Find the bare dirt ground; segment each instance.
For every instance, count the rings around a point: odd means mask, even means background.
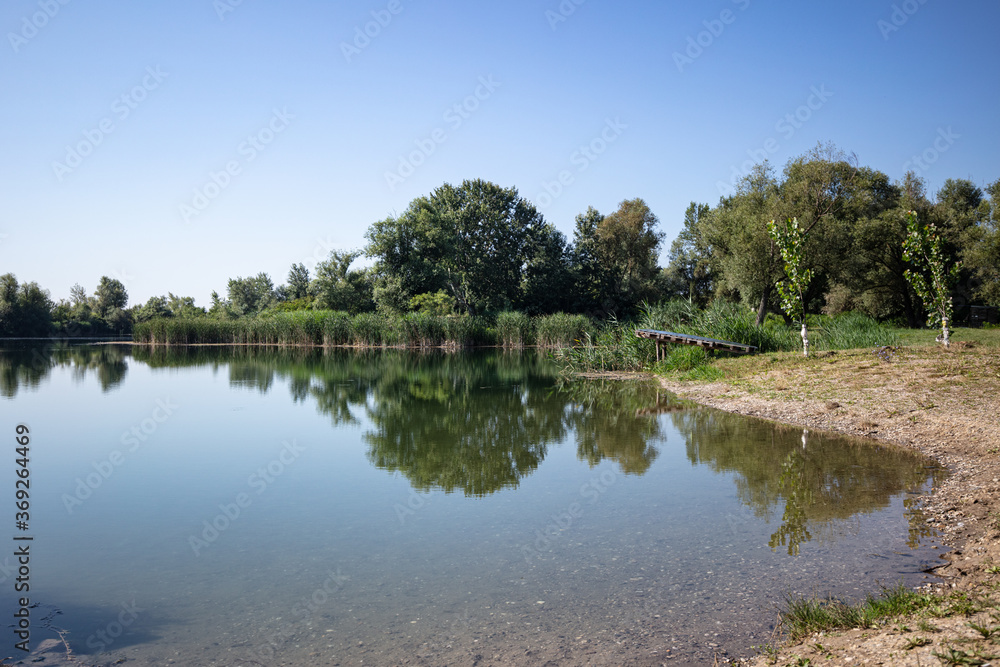
[[[711,383],[662,380],[662,385],[680,396],[719,409],[816,429],[869,437],[916,449],[941,462],[951,473],[924,503],[924,514],[954,550],[947,556],[948,564],[934,571],[944,582],[933,589],[945,597],[915,617],[892,619],[880,627],[820,633],[770,650],[743,664],[760,665],[1000,665],[1000,438],[1000,348],[970,342],[956,342],[949,348],[929,347],[821,352],[806,359],[799,355],[765,355],[717,362],[727,379]]]

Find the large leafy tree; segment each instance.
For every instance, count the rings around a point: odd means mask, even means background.
[[[574,290],[575,296],[574,310],[593,313],[600,313],[602,298],[607,280],[604,268],[599,261],[597,247],[597,228],[605,217],[596,209],[589,206],[586,212],[576,215],[572,248],[570,252],[571,276],[575,286]]]
[[[779,184],[770,165],[766,161],[758,165],[740,181],[734,194],[721,199],[717,207],[701,226],[705,240],[713,249],[713,264],[723,277],[725,286],[740,293],[744,303],[757,305],[758,324],[762,323],[767,311],[775,284],[782,277],[782,265],[777,247],[767,232],[767,223],[780,217]]]
[[[605,277],[603,300],[602,305],[607,312],[624,315],[632,313],[643,300],[653,300],[657,296],[658,250],[664,235],[658,229],[659,220],[642,199],[624,200],[615,212],[603,218],[597,226],[596,233],[595,255]]]
[[[371,310],[373,306],[371,285],[366,271],[360,270],[350,270],[350,265],[363,254],[359,251],[332,251],[327,259],[319,263],[316,268],[316,276],[309,287],[314,299],[313,308],[344,311],[354,314]]]
[[[43,290],[36,282],[20,284],[11,272],[0,276],[0,336],[33,337],[47,336],[51,332],[53,303],[47,290]]]
[[[974,225],[965,230],[961,255],[964,263],[970,271],[975,281],[974,296],[990,305],[1000,307],[1000,179],[985,188],[989,199],[984,198],[980,204],[980,214]]]
[[[237,316],[254,316],[275,302],[275,291],[273,283],[267,273],[261,272],[257,276],[244,278],[240,277],[229,280],[227,288],[229,309]],[[218,301],[217,296],[213,292],[213,301]]]
[[[691,202],[685,213],[683,227],[677,238],[672,242],[668,255],[668,263],[665,273],[674,293],[686,297],[689,302],[704,306],[712,294],[711,247],[702,234],[702,227],[710,214],[711,209],[708,205]]]
[[[309,270],[301,263],[291,265],[287,279],[286,295],[289,300],[300,299],[308,296],[310,281]]]
[[[94,308],[98,316],[106,320],[113,315],[115,310],[123,310],[127,307],[128,295],[125,286],[119,280],[110,278],[106,276],[102,276],[94,295]]]
[[[540,213],[513,188],[503,188],[490,182],[476,179],[464,181],[459,187],[444,183],[427,197],[414,200],[402,215],[375,223],[369,230],[366,254],[376,259],[376,301],[385,310],[404,310],[413,296],[443,288],[453,295],[460,308],[466,312],[497,311],[521,304],[527,268],[544,245],[544,236],[549,232]]]

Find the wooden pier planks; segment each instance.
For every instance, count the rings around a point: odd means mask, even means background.
[[[635,333],[636,337],[653,339],[656,343],[657,353],[657,362],[661,357],[661,344],[668,343],[695,345],[714,350],[721,350],[739,354],[747,354],[754,353],[757,349],[756,347],[732,342],[724,341],[686,334],[648,329],[637,329]]]

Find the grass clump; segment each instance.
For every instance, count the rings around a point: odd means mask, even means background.
[[[533,321],[535,342],[538,347],[565,348],[580,344],[592,327],[589,319],[582,315],[573,315],[562,313],[537,317]]]
[[[817,345],[819,349],[831,350],[894,347],[899,345],[899,337],[893,329],[872,319],[864,314],[856,312],[850,312],[838,316],[826,319],[820,327]]]
[[[883,588],[881,596],[868,595],[864,601],[854,604],[848,604],[834,599],[820,600],[813,598],[786,598],[787,609],[780,617],[793,641],[820,631],[856,628],[873,628],[892,618],[917,612],[935,603],[935,596],[919,593],[909,589],[901,583],[894,588]]]
[[[524,313],[517,311],[503,311],[496,316],[496,328],[498,344],[505,348],[510,349],[522,348],[532,343],[532,328],[530,318]]]

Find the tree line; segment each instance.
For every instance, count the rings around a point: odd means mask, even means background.
[[[34,282],[19,284],[11,273],[0,277],[0,336],[128,334],[133,324],[163,317],[209,317],[231,319],[306,309],[399,315],[415,311],[438,315],[489,315],[512,310],[534,315],[562,312],[628,319],[644,304],[680,298],[700,307],[720,298],[753,307],[760,324],[768,313],[782,313],[782,284],[787,263],[772,222],[795,221],[797,270],[811,279],[799,296],[802,314],[859,311],[880,320],[893,320],[915,328],[924,320],[924,307],[906,272],[916,270],[903,251],[911,213],[941,236],[943,261],[955,267],[952,293],[961,319],[971,304],[1000,306],[1000,179],[982,189],[968,179],[948,179],[931,201],[924,180],[911,171],[899,183],[831,145],[819,146],[789,161],[779,175],[767,161],[758,164],[713,206],[693,201],[685,212],[682,230],[669,248],[667,267],[657,265],[663,237],[658,218],[641,198],[626,200],[607,216],[591,207],[576,216],[572,239],[568,239],[513,187],[507,188],[480,179],[444,185],[412,201],[403,212],[372,223],[365,234],[367,244],[362,250],[335,250],[311,272],[303,263],[292,264],[284,284],[276,285],[267,273],[229,279],[224,296],[213,290],[208,308],[195,306],[193,298],[167,294],[130,307],[124,284],[104,276],[93,294],[74,284],[70,300],[56,303]],[[363,255],[374,262],[367,268],[351,268]]]

